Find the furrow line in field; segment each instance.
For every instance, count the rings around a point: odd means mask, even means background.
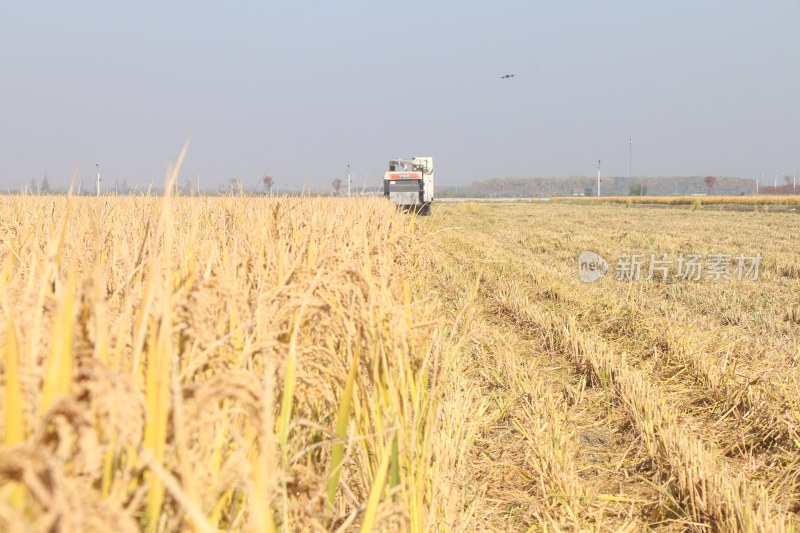
[[[774,498],[797,512],[800,492],[800,466],[795,459],[800,446],[800,405],[797,401],[799,379],[791,366],[778,359],[792,356],[787,337],[770,338],[768,346],[745,327],[719,326],[698,315],[686,298],[669,299],[669,311],[666,317],[659,294],[661,286],[648,284],[637,287],[606,284],[587,286],[578,281],[571,267],[575,259],[564,249],[550,254],[540,253],[541,244],[529,249],[504,228],[501,237],[494,239],[496,257],[519,257],[510,271],[525,284],[525,290],[516,292],[514,297],[538,298],[575,316],[585,329],[595,331],[607,341],[635,357],[638,366],[648,366],[665,390],[673,404],[702,422],[704,438],[717,444],[726,456],[737,460],[748,476],[763,481]],[[557,236],[551,228],[536,228],[536,235],[551,243]],[[709,288],[701,283],[700,290]]]
[[[477,496],[496,501],[497,513],[482,518],[481,525],[497,529],[515,528],[524,523],[546,524],[553,529],[617,531],[642,527],[643,507],[651,507],[657,499],[656,490],[640,481],[632,479],[617,483],[622,475],[605,475],[608,468],[600,464],[606,457],[618,461],[634,444],[623,440],[614,441],[609,431],[585,427],[604,419],[603,402],[591,403],[586,398],[585,383],[571,373],[568,365],[550,365],[537,339],[526,339],[511,325],[498,320],[483,293],[479,290],[468,350],[449,376],[458,383],[444,389],[480,390],[481,401],[471,402],[471,412],[464,414],[473,429],[468,432],[450,427],[450,432],[473,435],[475,444],[470,448],[469,484]],[[452,261],[447,257],[436,262],[439,272],[437,285],[444,301],[452,301],[466,279],[474,279],[478,274],[467,264]],[[582,442],[593,438],[601,440],[600,447],[605,449],[587,453]],[[446,396],[443,401],[444,412],[461,407]]]
[[[601,248],[627,238],[626,245],[649,246],[662,241],[667,248],[696,246],[701,252],[714,245],[703,234],[679,241],[659,239],[663,229],[655,228],[629,233],[630,226],[587,226],[585,217],[570,217],[566,208],[555,213],[506,208],[488,210],[469,206],[455,213],[451,262],[472,264],[481,275],[484,305],[497,316],[497,324],[513,324],[523,338],[539,338],[550,346],[554,363],[568,359],[575,367],[576,373],[602,385],[609,405],[616,404],[646,444],[658,475],[655,480],[691,518],[683,527],[743,530],[785,530],[798,518],[792,503],[797,486],[793,449],[800,416],[792,391],[797,389],[791,362],[778,360],[795,335],[789,326],[764,323],[781,316],[770,291],[755,286],[726,291],[729,297],[716,295],[716,301],[728,306],[717,311],[711,285],[699,284],[702,300],[694,306],[687,289],[646,283],[627,285],[609,281],[589,286],[578,282],[574,267],[577,250]],[[724,320],[748,307],[740,300],[748,295],[764,298],[764,312],[749,322],[727,323],[724,333],[714,319]],[[765,349],[758,345],[758,331],[780,333]],[[775,285],[788,290],[794,285],[767,279],[768,287]],[[723,245],[740,246],[746,239],[728,240]],[[533,224],[529,229],[519,229],[529,218]],[[744,438],[745,443],[736,448],[734,440]],[[777,382],[770,378],[783,368]],[[541,318],[538,322],[531,320],[531,313]]]
[[[581,317],[581,322],[641,361],[647,361],[664,386],[675,393],[670,395],[671,399],[683,398],[681,410],[703,419],[707,438],[711,437],[723,449],[726,456],[746,458],[754,476],[767,477],[774,497],[796,508],[800,489],[800,467],[793,458],[800,449],[800,405],[796,400],[798,391],[797,380],[793,375],[767,375],[764,369],[753,368],[756,360],[762,366],[779,367],[765,363],[768,359],[755,353],[746,353],[748,344],[741,347],[729,339],[724,342],[686,333],[692,327],[687,323],[676,323],[657,319],[657,311],[647,302],[639,302],[635,309],[625,305],[613,291],[603,291],[605,297],[573,291],[558,280],[563,274],[533,260],[531,269],[539,272],[527,286],[529,292],[557,302],[560,308],[569,310],[572,315]],[[618,318],[611,323],[605,318],[610,314]],[[777,470],[771,466],[777,461],[783,465]],[[717,346],[716,352],[708,346]]]
[[[554,351],[570,357],[578,369],[593,381],[612,391],[647,444],[650,455],[662,471],[663,479],[669,483],[682,506],[698,524],[703,524],[722,530],[761,531],[780,531],[788,529],[789,517],[772,503],[764,487],[757,483],[751,484],[730,472],[724,460],[708,448],[700,437],[681,423],[659,389],[650,382],[647,375],[627,364],[624,355],[614,351],[600,338],[590,332],[582,331],[572,316],[558,314],[537,304],[507,308],[521,322],[549,337]]]

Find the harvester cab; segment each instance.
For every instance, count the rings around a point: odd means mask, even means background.
[[[422,215],[429,215],[434,197],[434,170],[432,157],[414,157],[410,160],[402,159],[397,159],[389,161],[389,171],[384,174],[384,194],[391,202],[408,210],[412,210]]]

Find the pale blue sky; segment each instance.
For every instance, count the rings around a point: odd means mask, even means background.
[[[99,160],[106,184],[125,179],[130,184],[162,183],[167,164],[175,159],[186,137],[193,139],[181,179],[200,177],[207,189],[237,177],[253,185],[268,168],[279,185],[326,187],[351,164],[356,178],[378,184],[389,158],[433,155],[440,184],[458,184],[489,177],[590,175],[601,157],[606,175],[628,175],[628,136],[633,135],[633,175],[731,175],[747,177],[800,172],[800,0],[524,1],[372,2],[138,1],[0,1],[0,187],[17,187],[47,173],[53,186],[64,186],[78,163],[85,183],[93,181],[94,165]],[[498,80],[503,73],[517,73],[512,80]]]

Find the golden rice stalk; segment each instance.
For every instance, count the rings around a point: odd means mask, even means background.
[[[163,334],[156,333],[156,328],[151,324],[150,347],[148,353],[146,378],[147,422],[145,428],[144,447],[152,452],[154,459],[163,464],[166,445],[166,438],[169,408],[169,400],[170,367],[168,359],[169,353],[165,353],[163,340]],[[164,497],[164,488],[162,480],[155,476],[150,476],[150,487],[148,492],[147,509],[147,521],[149,530],[154,532],[158,524]]]
[[[300,321],[299,312],[296,312],[293,320],[284,377],[284,386],[281,401],[281,408],[280,417],[278,421],[278,434],[282,457],[285,459],[287,454],[286,445],[287,445],[289,425],[291,418],[294,393],[296,382],[297,350],[297,338]]]
[[[277,469],[277,458],[272,431],[274,425],[273,406],[274,372],[273,363],[266,364],[265,372],[264,387],[261,397],[261,401],[263,409],[260,423],[261,445],[257,451],[253,443],[256,438],[257,431],[252,425],[248,425],[245,431],[245,440],[251,452],[252,488],[248,497],[250,509],[250,530],[260,533],[275,533],[276,529],[273,517],[272,504],[273,484],[274,478],[270,480],[270,473],[274,474]]]
[[[394,439],[390,437],[384,445],[381,452],[381,461],[376,474],[371,490],[361,529],[362,533],[373,531],[379,501],[385,485],[390,458],[389,448]]]
[[[299,310],[295,312],[292,324],[292,331],[290,336],[284,381],[284,387],[281,399],[281,411],[278,423],[278,435],[282,462],[286,462],[288,456],[287,441],[292,412],[297,375],[297,343],[302,318],[310,297],[316,288],[322,271],[320,271],[310,286],[303,298]]]
[[[72,374],[73,342],[75,313],[74,312],[75,306],[74,302],[75,272],[71,270],[69,276],[51,338],[50,349],[44,381],[40,406],[40,414],[45,413],[53,404],[56,400],[68,393]]]
[[[352,401],[354,384],[359,365],[359,358],[357,352],[352,359],[338,411],[335,432],[335,436],[336,442],[333,446],[328,476],[329,478],[327,488],[328,501],[332,506],[334,503],[341,472],[340,468],[344,455],[346,439]]]
[[[23,442],[25,435],[25,427],[23,415],[22,398],[19,367],[19,352],[15,326],[13,320],[13,312],[9,311],[7,317],[5,360],[5,427],[4,446],[13,446]],[[23,508],[25,497],[25,489],[21,486],[17,486],[12,489],[10,499],[15,508],[19,509]]]
[[[13,446],[23,441],[25,432],[23,415],[19,365],[19,353],[16,332],[13,317],[13,312],[8,312],[7,317],[7,322],[5,354],[5,428],[4,445]]]

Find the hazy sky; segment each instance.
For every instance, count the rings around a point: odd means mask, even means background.
[[[628,136],[633,136],[633,175],[730,175],[750,177],[800,172],[800,0],[703,0],[404,1],[271,2],[259,1],[0,1],[0,188],[15,188],[47,173],[52,186],[65,186],[78,164],[85,184],[92,183],[97,161],[107,186],[124,179],[130,184],[163,183],[165,170],[188,137],[192,142],[180,181],[199,178],[206,189],[239,177],[253,186],[267,169],[280,187],[308,185],[325,188],[351,164],[356,179],[379,183],[389,158],[433,155],[440,184],[458,184],[489,177],[593,175],[600,157],[604,175],[628,175]],[[499,80],[504,73],[516,73],[515,79]]]

